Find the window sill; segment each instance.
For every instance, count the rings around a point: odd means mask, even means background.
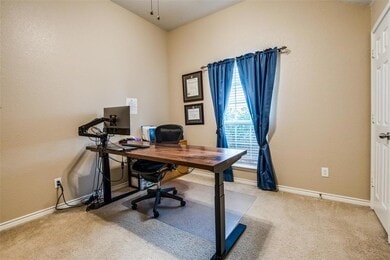
[[[233,169],[238,170],[249,172],[251,172],[256,173],[257,171],[257,167],[252,165],[242,164],[236,164],[238,163],[232,165]]]

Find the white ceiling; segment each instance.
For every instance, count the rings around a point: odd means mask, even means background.
[[[206,16],[243,1],[245,0],[152,0],[153,8],[153,15],[150,15],[151,7],[151,0],[110,0],[113,2],[134,13],[161,28],[164,30],[169,31],[190,22]],[[369,5],[373,0],[338,0],[340,1],[358,4]],[[158,12],[157,9],[157,5],[159,5],[159,10],[160,20],[157,19]]]
[[[151,7],[151,0],[110,0],[119,5],[145,19],[159,27],[167,31],[172,30],[180,26],[213,13],[240,2],[244,0],[152,0],[153,4],[153,11],[154,15],[150,15]],[[160,20],[157,20],[157,4],[159,1],[159,8]]]

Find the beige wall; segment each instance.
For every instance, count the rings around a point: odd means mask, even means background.
[[[389,0],[373,0],[371,4],[371,28],[374,26],[377,20],[386,6],[389,2]]]
[[[77,131],[78,126],[102,115],[103,107],[125,105],[125,97],[137,97],[139,114],[131,117],[134,134],[138,134],[138,126],[144,124],[168,122],[169,118],[168,108],[166,32],[145,21],[110,1],[1,1],[1,8],[1,204],[0,223],[33,212],[53,206],[56,199],[56,192],[53,179],[62,176],[68,200],[91,192],[94,155],[85,151],[85,145],[91,142],[85,137],[78,137]]]
[[[170,32],[168,37],[169,83],[173,100],[179,100],[175,103],[171,103],[170,110],[173,120],[184,123],[182,95],[181,75],[187,73],[199,70],[200,66],[215,61],[270,47],[286,45],[292,52],[281,56],[278,89],[276,93],[276,127],[270,142],[274,166],[279,184],[288,186],[365,199],[369,199],[370,117],[370,7],[333,1],[265,1],[246,1]],[[205,126],[187,126],[185,130],[186,136],[190,143],[206,145],[215,145],[215,123],[208,82],[207,72],[204,72],[204,88]],[[324,178],[320,176],[320,167],[329,167],[330,177]],[[246,173],[245,177],[255,179],[255,173]]]

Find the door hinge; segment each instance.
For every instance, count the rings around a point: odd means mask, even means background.
[[[375,124],[375,118],[374,114],[371,114],[371,123],[374,124]]]
[[[375,59],[374,50],[373,48],[371,51],[371,58],[374,59]]]

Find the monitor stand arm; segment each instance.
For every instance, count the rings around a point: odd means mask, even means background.
[[[92,133],[88,133],[88,129],[94,126],[104,122],[110,122],[111,120],[110,118],[106,118],[102,117],[103,118],[97,118],[79,127],[78,130],[79,136],[93,137],[102,139],[102,137],[105,139],[107,139],[107,133],[96,134]]]

